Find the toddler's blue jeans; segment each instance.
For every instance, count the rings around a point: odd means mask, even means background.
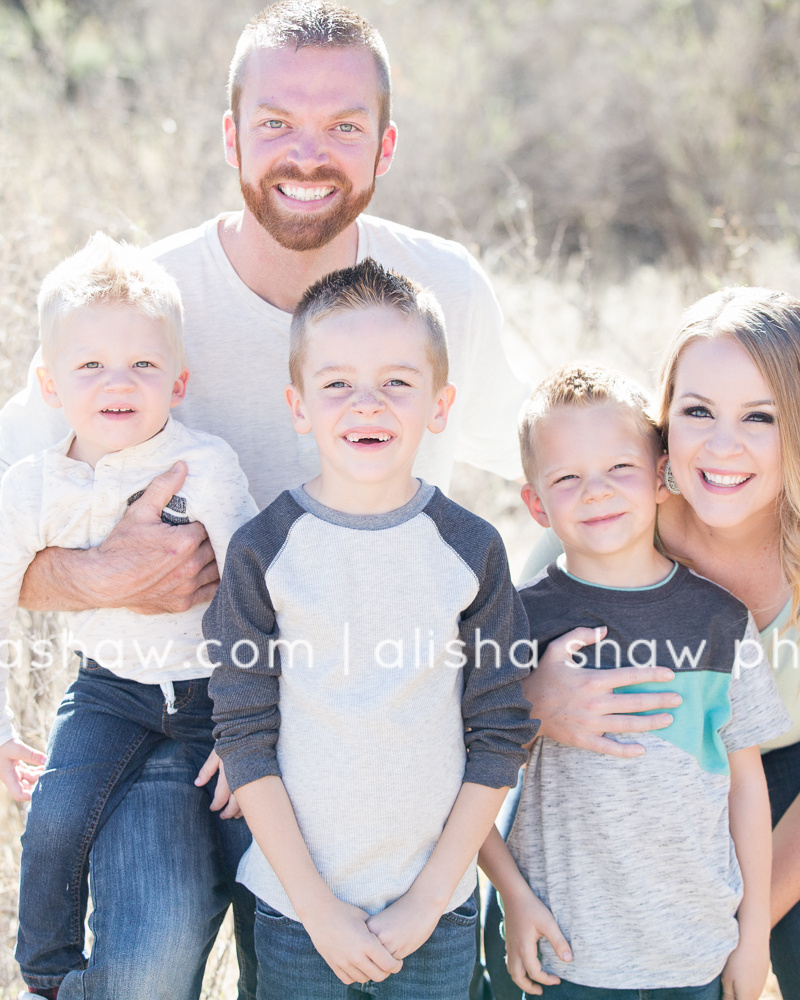
[[[365,1000],[372,997],[387,1000],[466,1000],[475,957],[475,931],[478,908],[472,896],[465,904],[442,916],[431,936],[418,950],[404,959],[401,971],[378,983],[370,982],[347,986],[340,981],[316,950],[302,924],[283,915],[261,900],[257,899],[255,939],[259,963],[257,1000]]]
[[[174,713],[169,713],[160,686],[125,680],[87,659],[61,702],[49,739],[46,768],[33,793],[21,858],[20,919],[17,956],[26,985],[45,988],[59,985],[69,972],[84,969],[84,923],[88,894],[88,858],[96,836],[135,781],[153,749],[171,739],[180,743],[198,771],[213,747],[211,710],[206,678],[174,683]],[[243,820],[216,820],[215,827],[219,854],[233,900],[240,971],[240,998],[255,995],[255,965],[253,943],[254,897],[234,880],[239,860],[252,838]],[[119,971],[119,997],[153,995],[136,982],[137,968],[146,977],[147,956],[134,950],[145,929],[129,924],[116,930],[126,935],[130,943],[130,965]],[[122,884],[140,869],[146,874],[148,859],[134,850],[123,861],[134,872],[121,870],[117,880]],[[169,835],[180,845],[183,821],[177,813]],[[175,923],[204,919],[202,914],[175,913]],[[179,869],[175,876],[186,881],[204,874]],[[181,978],[181,954],[175,954],[175,977]],[[153,906],[162,901],[159,886],[153,886]],[[211,781],[205,800],[208,805],[215,782]],[[164,841],[163,852],[168,853],[174,845]],[[129,846],[135,842],[135,831],[130,831]],[[98,947],[105,945],[98,933]],[[146,812],[140,822],[149,823]]]

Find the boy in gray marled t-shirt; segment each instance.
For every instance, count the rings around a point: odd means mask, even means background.
[[[758,997],[768,970],[770,808],[757,744],[785,730],[788,721],[748,610],[726,591],[665,558],[653,545],[657,504],[666,497],[659,435],[645,412],[646,399],[637,386],[613,372],[573,367],[552,374],[533,395],[523,418],[521,441],[527,479],[522,495],[536,521],[555,530],[565,554],[520,589],[539,655],[551,640],[580,625],[597,629],[598,642],[574,654],[579,666],[612,669],[619,666],[668,666],[676,672],[672,686],[684,699],[668,728],[635,736],[647,752],[635,758],[609,757],[541,738],[535,742],[507,849],[495,832],[481,853],[481,863],[497,886],[505,906],[509,973],[522,988],[536,993],[535,982],[544,983],[544,995],[570,1000],[609,1000],[653,990],[663,999],[719,1000],[722,986],[726,996]],[[553,930],[554,917],[570,945]]]
[[[205,635],[218,646],[213,678],[217,748],[256,842],[240,864],[239,877],[258,897],[256,942],[260,995],[300,1000],[351,996],[347,983],[368,983],[370,996],[438,1000],[466,996],[474,958],[475,856],[526,753],[520,747],[536,733],[521,688],[522,671],[509,660],[512,645],[527,640],[527,620],[509,576],[502,543],[493,528],[411,475],[422,435],[443,430],[453,396],[441,311],[431,295],[368,259],[310,287],[293,318],[288,399],[295,431],[315,434],[322,474],[279,497],[232,540],[221,585],[204,621]]]

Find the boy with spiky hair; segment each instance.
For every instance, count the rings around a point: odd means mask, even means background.
[[[3,478],[0,493],[0,628],[7,635],[26,568],[39,550],[52,545],[74,548],[99,547],[130,504],[137,502],[152,479],[182,461],[189,468],[182,489],[163,507],[162,520],[176,527],[197,520],[205,525],[218,562],[223,562],[230,535],[257,512],[235,454],[223,440],[173,422],[169,411],[183,399],[188,378],[183,352],[181,299],[175,281],[143,251],[96,233],[83,249],[61,263],[45,280],[38,298],[43,362],[38,372],[42,395],[49,406],[63,410],[72,431],[60,444],[11,466]],[[0,676],[0,776],[16,799],[32,799],[21,859],[20,917],[17,956],[30,995],[53,999],[65,975],[81,966],[89,854],[96,834],[131,785],[155,745],[169,738],[183,743],[207,783],[218,767],[211,734],[211,704],[206,691],[211,668],[203,654],[201,620],[206,603],[181,614],[141,615],[120,607],[68,613],[71,648],[81,651],[80,673],[62,701],[49,739],[47,759],[17,739],[4,694],[10,644],[4,642]],[[250,837],[236,810],[221,772],[210,808],[223,811],[218,833],[231,875]],[[253,898],[242,889],[238,900],[245,926]]]
[[[372,996],[446,1000],[466,995],[474,959],[476,854],[526,753],[520,747],[536,733],[510,650],[528,632],[524,613],[509,578],[503,545],[493,528],[411,474],[422,436],[443,431],[456,389],[448,382],[447,346],[441,313],[432,295],[368,259],[312,285],[293,316],[291,336],[291,383],[285,392],[296,432],[316,436],[322,472],[304,485],[283,494],[233,538],[220,589],[204,619],[205,634],[218,648],[213,684],[217,748],[256,841],[240,865],[239,877],[257,895],[256,948],[259,959],[259,996],[306,1000],[349,995],[348,984],[361,982]]]
[[[655,732],[612,735],[619,742],[641,742],[646,752],[630,759],[603,755],[541,737],[535,741],[507,848],[495,829],[481,852],[481,864],[504,901],[509,973],[523,991],[564,1000],[624,1000],[645,995],[662,1000],[719,1000],[720,995],[755,1000],[763,987],[768,965],[770,850],[769,804],[758,744],[786,730],[788,721],[750,614],[729,592],[665,557],[655,544],[656,512],[668,493],[662,480],[666,458],[644,391],[630,379],[610,370],[573,365],[555,372],[536,389],[522,415],[520,440],[527,481],[521,495],[536,522],[555,531],[564,554],[519,590],[540,656],[551,641],[580,625],[596,629],[596,644],[572,650],[576,665],[600,668],[666,666],[676,672],[671,686],[683,696],[670,725]]]

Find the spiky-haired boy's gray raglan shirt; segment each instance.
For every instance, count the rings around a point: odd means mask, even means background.
[[[508,847],[535,893],[547,904],[573,947],[574,962],[562,963],[546,940],[540,941],[544,968],[571,982],[606,989],[650,989],[701,986],[717,977],[739,938],[735,916],[742,894],[742,879],[729,829],[728,798],[730,787],[729,753],[755,745],[784,731],[790,723],[748,610],[725,590],[677,565],[664,582],[648,588],[619,590],[584,583],[553,564],[520,590],[540,655],[550,641],[577,626],[609,628],[604,642],[583,648],[587,668],[656,664],[674,669],[676,678],[667,686],[684,698],[667,729],[611,738],[644,745],[646,752],[642,757],[622,759],[569,747],[544,737],[535,742]],[[648,691],[665,688],[650,683],[616,690]]]
[[[304,838],[319,873],[338,898],[375,914],[405,893],[428,860],[464,781],[495,787],[512,786],[527,755],[520,747],[537,732],[520,685],[525,672],[509,662],[509,648],[529,635],[526,616],[509,577],[504,546],[495,529],[423,482],[411,502],[387,514],[358,516],[337,512],[314,501],[302,488],[284,493],[232,539],[221,584],[203,623],[218,663],[211,680],[218,751],[233,789],[267,775],[281,775]],[[241,861],[238,879],[280,913],[298,919],[284,890],[256,843]],[[455,890],[447,910],[460,906],[474,891],[474,861]]]

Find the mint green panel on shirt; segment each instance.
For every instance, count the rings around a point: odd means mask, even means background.
[[[726,672],[708,671],[679,671],[668,684],[645,683],[614,688],[615,693],[662,693],[666,691],[676,692],[683,698],[682,704],[676,708],[668,710],[673,717],[672,725],[656,731],[657,735],[693,756],[704,771],[716,774],[729,774],[729,768],[727,751],[719,732],[730,721],[731,709],[729,696],[730,674]],[[631,713],[641,715],[660,714],[661,709],[647,712]]]

